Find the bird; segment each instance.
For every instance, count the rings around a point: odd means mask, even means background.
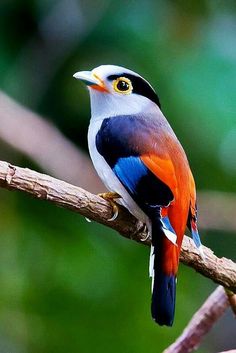
[[[114,206],[114,199],[119,198],[117,202],[126,207],[132,215],[145,224],[151,237],[151,249],[149,270],[152,282],[151,314],[154,321],[160,325],[172,326],[174,321],[176,294],[177,273],[181,246],[186,227],[190,229],[195,244],[201,253],[202,247],[197,226],[197,211],[195,182],[185,153],[183,148],[162,112],[159,98],[156,92],[149,82],[134,71],[115,65],[101,65],[89,71],[77,71],[73,76],[87,85],[89,91],[91,106],[91,117],[88,132],[88,142],[89,152],[95,169],[109,192],[101,195],[110,200]],[[113,220],[118,215],[116,211]]]

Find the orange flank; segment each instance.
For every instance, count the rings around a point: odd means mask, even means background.
[[[169,274],[176,274],[177,272],[179,261],[179,255],[187,221],[188,213],[191,199],[191,205],[195,213],[195,186],[191,171],[188,164],[184,162],[179,164],[174,165],[171,159],[167,159],[161,158],[155,154],[147,154],[140,157],[143,162],[149,170],[150,170],[163,182],[169,187],[173,194],[174,198],[168,207],[162,207],[161,213],[162,217],[168,216],[169,220],[177,235],[177,246],[172,243],[168,238],[164,238],[163,247],[163,262],[162,264],[164,273]]]
[[[164,183],[169,187],[173,194],[175,199],[177,196],[178,191],[177,186],[177,181],[176,179],[174,167],[172,161],[169,159],[164,159],[159,157],[155,154],[145,154],[147,155],[142,155],[140,158],[149,170],[151,170],[153,174],[154,174]]]

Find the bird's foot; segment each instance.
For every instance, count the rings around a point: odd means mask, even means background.
[[[113,216],[107,220],[110,222],[113,221],[118,217],[119,211],[118,205],[116,204],[114,200],[122,197],[118,194],[114,192],[107,192],[105,193],[99,193],[98,196],[99,196],[106,200],[111,204],[113,211]]]

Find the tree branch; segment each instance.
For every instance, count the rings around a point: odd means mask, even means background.
[[[123,236],[145,244],[150,244],[150,239],[146,239],[147,235],[144,225],[130,214],[126,209],[120,206],[120,210],[118,218],[112,222],[107,221],[112,215],[112,208],[109,203],[100,197],[92,194],[83,189],[46,175],[24,168],[13,166],[6,162],[0,162],[0,187],[12,190],[19,190],[27,193],[37,198],[48,201],[62,207],[75,211],[88,218],[112,228],[119,232]],[[216,257],[211,249],[204,247],[205,260],[201,259],[196,248],[190,238],[185,236],[183,242],[180,260],[184,263],[215,282],[222,285],[231,291],[236,292],[236,264],[229,259]]]
[[[229,305],[228,298],[223,287],[218,286],[215,291],[211,294],[202,306],[194,315],[180,337],[170,346],[162,353],[181,353],[183,352],[188,353],[198,348],[203,338],[210,330],[215,323],[223,314]]]
[[[95,193],[105,189],[98,177],[88,156],[84,153],[61,133],[58,128],[36,113],[21,105],[5,94],[0,91],[0,139],[38,164],[43,170],[52,175],[66,181],[90,190]],[[235,232],[236,228],[236,218],[234,214],[236,199],[235,194],[231,193],[211,191],[206,191],[198,192],[199,218],[202,229],[221,230],[231,232]],[[64,168],[67,164],[70,160],[70,168]]]

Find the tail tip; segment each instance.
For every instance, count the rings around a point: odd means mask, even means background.
[[[158,273],[158,275],[154,277],[154,286],[152,296],[152,303],[151,307],[152,317],[155,322],[161,326],[165,325],[168,326],[173,326],[175,307],[176,285],[176,275],[166,275],[162,273]]]
[[[153,321],[160,326],[164,326],[171,327],[173,326],[174,318],[171,318],[173,319],[166,321],[168,320],[164,320],[164,321],[159,318],[155,317],[152,317]]]

